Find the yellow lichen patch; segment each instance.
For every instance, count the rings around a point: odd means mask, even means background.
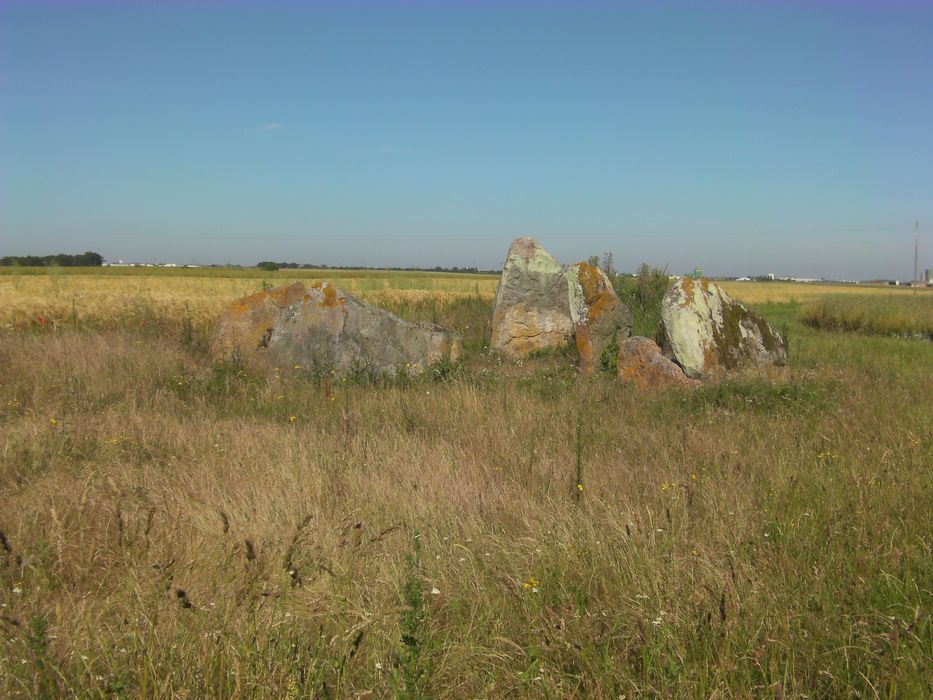
[[[577,276],[582,288],[585,301],[589,304],[594,303],[599,295],[603,287],[603,281],[597,269],[593,266],[586,263],[578,263],[576,267]]]
[[[332,285],[329,284],[322,287],[323,298],[319,305],[326,307],[335,307],[340,303],[346,301],[337,297],[337,289]]]
[[[338,289],[331,284],[326,282],[317,282],[311,285],[311,289],[320,291],[321,295],[311,294],[307,294],[303,297],[302,301],[304,305],[315,304],[320,307],[331,308],[335,308],[342,305],[346,305],[346,299],[338,295]]]
[[[686,307],[694,302],[694,281],[690,278],[682,278],[681,283],[681,288],[683,292],[684,299],[680,302],[682,307]]]
[[[264,301],[268,293],[265,291],[261,291],[254,294],[238,299],[231,303],[229,310],[230,314],[236,316],[249,312]]]
[[[569,340],[563,329],[555,326],[555,319],[546,312],[540,312],[534,309],[528,309],[522,302],[507,308],[498,308],[494,311],[493,320],[492,347],[503,351],[511,357],[518,358],[524,357],[536,351],[559,348]]]
[[[267,302],[279,308],[285,307],[301,298],[305,291],[304,286],[297,282],[290,285],[280,287],[270,290],[263,290],[236,300],[230,306],[229,311],[232,316],[238,316],[258,308]]]
[[[595,354],[591,331],[587,326],[578,326],[576,330],[576,344],[580,361],[580,367],[585,373],[589,374],[594,371],[594,356]]]
[[[304,286],[297,282],[289,285],[270,290],[263,290],[236,300],[229,305],[226,314],[219,320],[211,348],[213,356],[217,358],[225,358],[234,354],[249,362],[258,361],[257,353],[268,346],[272,331],[281,309],[299,300],[305,292]]]
[[[623,319],[622,312],[624,308],[615,293],[607,277],[596,267],[587,263],[581,262],[571,266],[569,276],[572,314],[575,322],[575,340],[580,360],[580,369],[587,374],[593,373],[602,352],[613,339]]]
[[[607,290],[605,280],[598,269],[587,263],[578,263],[577,268],[577,276],[580,283],[584,299],[588,308],[588,318],[592,321],[597,321],[608,307],[613,305],[615,295]]]

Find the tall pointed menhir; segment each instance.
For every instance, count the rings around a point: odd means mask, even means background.
[[[539,245],[533,238],[523,237],[513,241],[509,249],[497,290],[493,309],[491,347],[513,358],[525,357],[537,350],[556,349],[573,341],[574,325],[571,315],[566,275],[558,261]]]

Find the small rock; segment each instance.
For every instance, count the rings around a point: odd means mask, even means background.
[[[683,370],[671,360],[663,356],[661,349],[653,340],[639,336],[634,336],[621,341],[617,358],[617,376],[621,381],[633,383],[638,389],[675,387],[684,387],[699,384],[696,380],[688,379]]]

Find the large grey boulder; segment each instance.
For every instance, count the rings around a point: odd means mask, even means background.
[[[306,289],[300,283],[237,300],[229,308],[219,323],[212,342],[214,357],[228,357],[233,353],[260,369],[274,367],[290,368],[296,366],[332,370],[339,375],[356,370],[392,375],[399,373],[418,374],[434,363],[446,359],[456,361],[460,351],[460,337],[434,324],[408,322],[324,282]]]
[[[211,342],[211,353],[215,359],[235,359],[255,368],[262,367],[266,361],[268,344],[282,311],[289,306],[300,301],[306,293],[304,285],[298,282],[290,285],[262,291],[243,297],[232,302],[218,321]]]
[[[631,312],[616,294],[607,275],[597,267],[584,262],[579,262],[567,267],[565,273],[567,278],[571,317],[574,324],[575,340],[579,356],[581,371],[588,374],[593,373],[603,354],[615,342],[624,340],[630,335],[633,321]]]
[[[733,299],[719,286],[704,279],[679,278],[669,288],[662,301],[660,333],[665,354],[674,359],[690,378],[704,378],[730,371],[784,365],[786,358],[784,344],[780,335],[757,314]]]
[[[497,289],[493,309],[491,347],[513,358],[526,357],[534,351],[559,348],[573,341],[574,323],[571,317],[567,278],[561,265],[531,237],[515,239],[510,246]]]

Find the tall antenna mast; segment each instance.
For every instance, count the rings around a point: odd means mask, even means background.
[[[915,296],[917,293],[917,289],[919,285],[918,270],[918,258],[919,236],[919,221],[915,219],[915,257],[913,290]]]

